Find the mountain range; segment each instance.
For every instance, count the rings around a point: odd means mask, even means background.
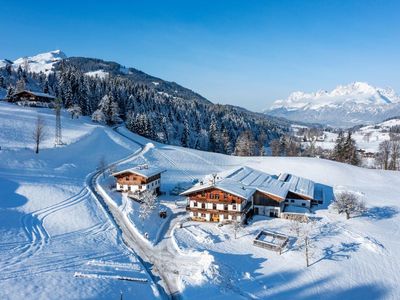
[[[376,87],[364,82],[355,82],[347,85],[340,85],[331,91],[321,90],[313,93],[297,92],[291,93],[287,99],[275,101],[271,107],[263,112],[268,115],[282,117],[294,121],[313,123],[317,123],[334,127],[349,127],[362,124],[370,124],[380,122],[388,118],[396,116],[400,116],[400,96],[391,88],[382,88]]]

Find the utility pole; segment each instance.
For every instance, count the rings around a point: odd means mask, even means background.
[[[56,99],[55,102],[55,109],[56,119],[55,138],[55,147],[63,144],[62,142],[61,123],[61,101],[58,99]]]

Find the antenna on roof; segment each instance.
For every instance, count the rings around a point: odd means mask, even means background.
[[[215,173],[212,174],[213,178],[213,182],[212,180],[214,186],[216,182],[216,180],[217,174]]]

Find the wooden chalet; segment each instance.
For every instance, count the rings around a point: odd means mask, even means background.
[[[246,219],[246,215],[251,207],[251,199],[252,193],[244,188],[235,189],[227,186],[218,186],[207,184],[203,184],[198,187],[193,188],[182,193],[189,198],[187,209],[189,212],[190,216],[193,220],[219,222],[230,220],[242,221]]]
[[[9,99],[7,99],[9,102],[22,104],[26,105],[37,106],[49,106],[49,105],[54,103],[56,97],[46,93],[37,92],[25,90],[16,93],[12,95]]]
[[[209,176],[204,180],[181,194],[187,197],[188,201],[187,209],[192,220],[219,222],[235,220],[244,221],[246,217],[252,214],[265,215],[271,217],[281,217],[285,209],[289,215],[294,207],[304,208],[308,211],[312,204],[316,203],[314,197],[314,183],[310,180],[289,174],[283,174],[278,177],[247,167],[240,167],[216,176]]]
[[[118,171],[112,174],[116,179],[116,187],[117,191],[128,192],[131,194],[135,194],[139,195],[142,191],[149,190],[153,191],[157,194],[160,194],[161,178],[162,170],[158,168],[145,165],[141,165],[133,168],[126,169]]]

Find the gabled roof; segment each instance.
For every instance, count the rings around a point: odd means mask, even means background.
[[[263,193],[272,195],[284,199],[288,192],[289,184],[278,180],[266,173],[246,166],[242,166],[237,168],[216,174],[214,183],[213,177],[209,175],[202,181],[180,194],[183,195],[188,195],[192,193],[212,188],[220,189],[226,192],[240,197],[244,199],[249,199],[257,190]]]
[[[46,93],[31,91],[27,90],[23,90],[23,91],[18,92],[13,95],[13,96],[18,95],[22,93],[28,93],[34,95],[38,97],[44,97],[48,98],[55,99],[56,97]]]
[[[191,194],[195,192],[198,192],[212,188],[218,189],[233,195],[247,200],[251,198],[255,191],[255,189],[238,185],[236,183],[227,181],[221,181],[223,182],[218,182],[214,184],[209,183],[203,184],[197,184],[195,185],[191,188],[181,193],[181,195],[187,195]]]
[[[131,168],[123,169],[116,172],[111,175],[115,176],[126,173],[136,174],[141,176],[145,178],[148,178],[161,173],[165,171],[165,170],[160,168],[146,165],[142,165]]]
[[[304,196],[309,198],[314,199],[314,182],[308,179],[291,174],[286,173],[282,173],[278,178],[279,181],[285,182],[289,184],[289,191],[296,194]]]

